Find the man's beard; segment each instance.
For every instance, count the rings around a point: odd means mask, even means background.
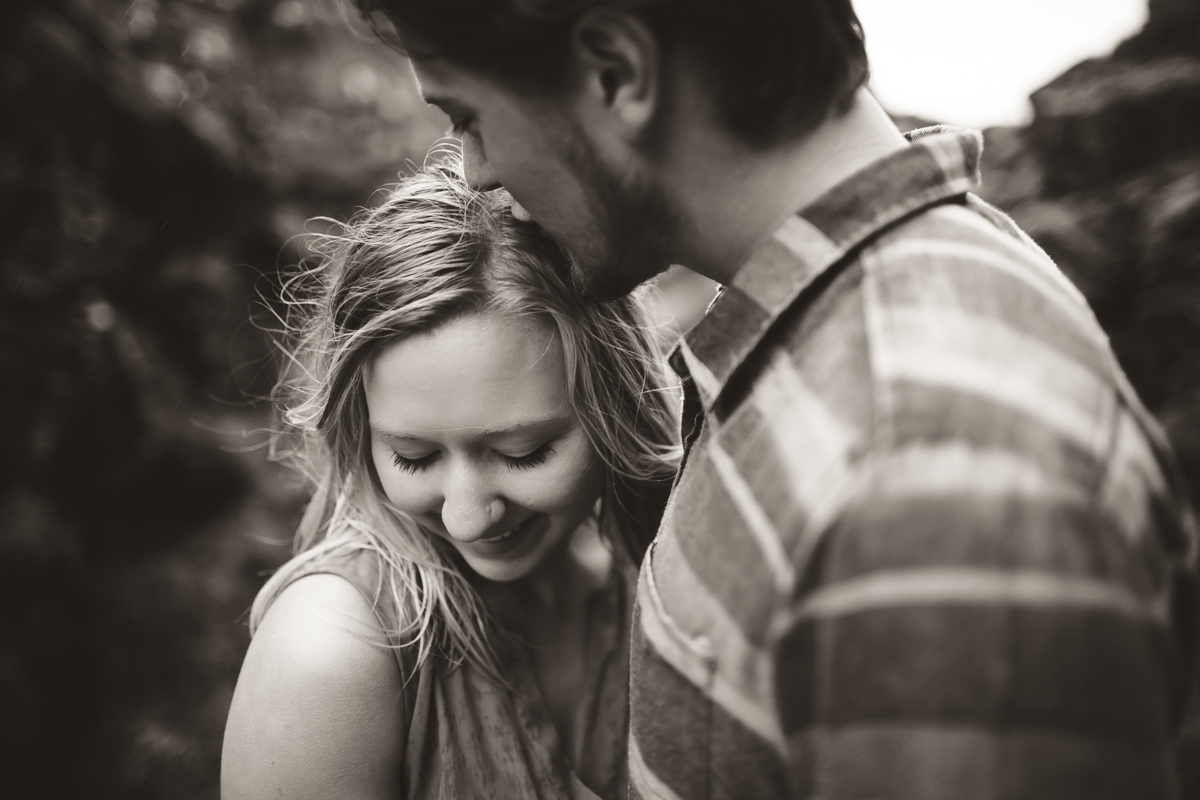
[[[569,155],[572,167],[590,193],[591,217],[597,229],[583,246],[566,248],[571,258],[571,279],[578,292],[599,300],[610,300],[626,295],[639,285],[668,269],[672,264],[672,255],[686,227],[683,216],[659,187],[636,177],[624,178],[601,162],[587,140],[577,134]]]

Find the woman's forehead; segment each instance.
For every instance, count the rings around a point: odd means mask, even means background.
[[[491,312],[460,317],[427,333],[407,337],[385,347],[364,367],[364,385],[372,427],[396,435],[436,432],[475,431],[481,434],[510,430],[532,428],[545,421],[570,415],[561,340],[550,325]]]

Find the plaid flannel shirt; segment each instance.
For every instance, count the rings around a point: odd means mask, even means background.
[[[941,128],[910,133],[911,146],[861,171],[793,218],[741,270],[671,359],[685,384],[685,465],[640,578],[632,654],[631,795],[649,798],[780,798],[935,800],[1166,798],[1178,793],[1172,751],[1184,700],[1192,640],[1194,529],[1164,439],[1127,384],[1085,300],[1042,252],[1003,215],[972,195],[982,140],[976,132]]]

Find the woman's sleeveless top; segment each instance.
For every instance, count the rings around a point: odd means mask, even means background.
[[[408,734],[401,781],[407,800],[460,800],[464,798],[523,798],[546,800],[623,800],[627,791],[626,747],[628,722],[628,660],[631,610],[637,571],[617,549],[607,587],[594,593],[588,601],[585,660],[590,694],[580,752],[568,755],[552,722],[530,664],[520,647],[507,647],[500,664],[511,688],[499,687],[470,664],[451,669],[443,659],[431,656],[405,685],[405,707]],[[372,606],[384,631],[400,629],[398,610],[388,592],[380,592],[383,562],[372,550],[359,550],[323,559],[297,574],[293,580],[312,574],[337,574],[352,583]],[[413,676],[413,649],[392,646],[402,677]]]

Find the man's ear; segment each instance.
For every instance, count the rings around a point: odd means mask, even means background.
[[[593,113],[599,111],[616,123],[626,138],[634,139],[641,135],[653,117],[660,90],[662,65],[660,61],[661,47],[653,31],[638,17],[628,12],[609,8],[600,8],[584,14],[573,27],[572,44],[577,65],[582,74],[584,97],[593,102]]]

